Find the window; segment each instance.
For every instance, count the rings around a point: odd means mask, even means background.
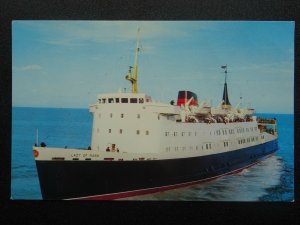
[[[114,99],[116,100],[116,103],[119,103],[119,98]]]
[[[137,118],[140,118],[140,114],[137,114]]]
[[[104,97],[102,100],[102,103],[105,103],[106,101],[106,99]]]
[[[139,98],[139,103],[144,103],[144,99],[143,98]]]
[[[113,98],[109,98],[108,101],[108,103],[114,103],[114,99]]]
[[[137,103],[137,98],[130,98],[130,103]]]
[[[169,132],[165,132],[165,136],[169,136]]]
[[[177,132],[174,132],[174,136],[177,136]]]
[[[111,133],[111,129],[109,129],[109,133]]]
[[[146,131],[146,135],[149,135],[149,131],[147,129]]]
[[[98,102],[101,103],[101,99],[98,99]]]
[[[119,133],[122,134],[122,129],[121,130],[120,128]]]
[[[124,114],[122,112],[121,117],[122,118],[124,118]]]
[[[110,114],[110,118],[112,118],[113,114],[111,112]]]
[[[185,132],[182,132],[182,136],[184,136]]]
[[[137,129],[136,134],[139,135],[140,133],[139,129],[138,131]]]
[[[121,98],[121,103],[128,103],[128,98]]]

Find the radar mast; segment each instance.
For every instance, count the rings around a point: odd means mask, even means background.
[[[137,78],[138,80],[138,67],[137,63],[138,59],[138,54],[140,50],[139,45],[139,38],[140,28],[138,28],[137,33],[137,42],[135,52],[134,66],[132,67],[132,66],[129,67],[129,71],[125,78],[131,82],[131,85],[132,93],[138,93]],[[132,68],[133,68],[133,72],[132,73]]]

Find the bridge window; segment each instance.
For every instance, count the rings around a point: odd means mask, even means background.
[[[112,98],[108,98],[108,103],[114,103],[114,99]]]
[[[123,130],[121,129],[120,129],[119,132],[121,135]]]
[[[130,103],[137,103],[137,98],[130,98]]]
[[[146,131],[146,135],[149,135],[149,131],[147,129]]]
[[[139,98],[139,103],[144,103],[144,99],[143,98]]]
[[[122,118],[124,118],[124,114],[122,112],[121,117]]]
[[[138,136],[140,134],[140,130],[137,130],[136,133]]]
[[[137,114],[137,118],[140,118],[140,114]]]
[[[111,114],[110,112],[110,118],[114,117],[113,116],[112,112]]]
[[[106,101],[106,99],[104,97],[102,100],[102,103],[105,103]]]
[[[117,98],[115,99],[116,103],[119,103],[119,100],[121,99]]]
[[[109,129],[109,133],[111,133],[111,129]]]
[[[128,98],[121,98],[121,103],[128,103]]]

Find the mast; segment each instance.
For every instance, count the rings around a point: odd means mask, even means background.
[[[224,89],[223,93],[222,106],[224,106],[224,108],[231,108],[231,105],[228,98],[227,83],[227,63],[225,66],[221,66],[222,69],[224,69],[225,77]]]
[[[137,66],[138,58],[138,54],[140,50],[139,45],[139,36],[140,28],[138,28],[137,33],[137,42],[135,52],[134,66],[133,67],[131,66],[129,67],[129,71],[125,78],[131,82],[131,85],[132,93],[138,93],[137,78],[138,80],[138,64]],[[133,69],[133,74],[132,71],[132,67]]]

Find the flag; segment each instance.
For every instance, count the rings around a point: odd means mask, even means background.
[[[222,69],[226,69],[227,67],[227,65],[223,66],[221,66]]]

